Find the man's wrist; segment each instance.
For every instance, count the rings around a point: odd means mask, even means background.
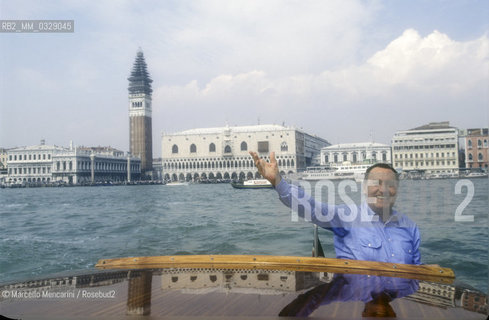
[[[274,188],[278,193],[280,197],[284,197],[288,195],[290,187],[285,179],[281,179],[283,178],[281,176],[280,179],[278,183],[274,187]]]
[[[281,174],[277,174],[273,182],[271,182],[274,187],[275,187],[279,184],[282,179],[280,175]]]

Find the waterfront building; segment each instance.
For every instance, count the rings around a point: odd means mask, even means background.
[[[8,150],[4,148],[0,148],[0,170],[3,170],[7,168],[7,164],[8,156],[7,152]]]
[[[4,184],[8,175],[7,164],[8,156],[7,149],[3,148],[0,148],[0,184]]]
[[[125,156],[123,151],[118,150],[111,147],[74,147],[70,146],[71,148],[58,151],[53,157],[52,173],[54,181],[62,181],[69,184],[87,184],[101,182],[119,182],[139,180],[141,173],[141,159],[129,155]]]
[[[407,299],[410,300],[423,303],[427,305],[437,306],[443,308],[452,307],[456,307],[456,288],[453,286],[439,283],[427,282],[420,281],[418,284],[419,286],[418,290],[414,293],[408,296]]]
[[[143,176],[152,176],[152,163],[153,159],[152,146],[152,89],[151,85],[152,81],[147,70],[147,65],[143,53],[140,49],[137,54],[129,80],[129,112],[130,134],[130,153],[134,156],[141,158],[141,169]]]
[[[458,165],[459,161],[458,156],[458,129],[450,126],[448,122],[431,123],[409,130],[396,131],[392,139],[392,143],[393,163],[395,168],[404,171],[415,171],[422,172],[426,175],[437,176],[458,176],[459,170]]]
[[[479,168],[487,171],[489,162],[489,144],[488,146],[489,135],[488,128],[478,128],[476,129],[467,129],[464,135],[465,145],[465,163],[467,168]]]
[[[171,134],[162,134],[162,156],[163,178],[167,180],[186,180],[243,179],[259,178],[260,176],[248,152],[255,151],[263,158],[269,160],[269,153],[274,150],[282,174],[292,174],[303,170],[312,163],[314,158],[320,153],[321,148],[329,145],[328,141],[295,128],[278,125],[256,125],[252,126],[245,126],[192,129]]]
[[[15,148],[8,150],[8,158],[7,162],[8,168],[8,176],[5,182],[16,183],[48,183],[52,182],[52,177],[53,157],[56,153],[64,150],[64,148],[53,145],[46,145],[43,139],[39,145]]]
[[[155,180],[162,180],[162,159],[160,158],[157,158],[153,159],[152,168],[153,166],[153,173],[152,178]]]
[[[461,303],[463,308],[471,311],[486,315],[488,314],[487,300],[487,296],[481,292],[475,290],[469,289],[464,289],[461,296]]]
[[[348,162],[352,164],[361,164],[382,162],[385,163],[391,163],[391,147],[387,145],[373,142],[363,142],[361,143],[347,143],[328,146],[321,149],[321,165],[334,165],[341,164],[344,162]]]
[[[416,292],[406,297],[407,300],[418,302],[426,305],[444,308],[462,307],[464,309],[483,314],[488,314],[486,297],[483,293],[471,288],[466,288],[431,282],[419,281],[419,287]]]
[[[63,182],[69,184],[95,183],[105,181],[121,182],[128,180],[136,180],[140,178],[141,170],[140,159],[129,155],[125,156],[123,152],[109,147],[98,147],[92,148],[82,147],[78,148],[71,145],[67,148],[51,145],[46,145],[42,140],[40,145],[16,148],[8,150],[8,175],[5,182],[17,184],[47,184],[55,182]]]

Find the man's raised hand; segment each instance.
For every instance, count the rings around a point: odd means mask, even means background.
[[[278,167],[277,161],[275,157],[275,153],[273,152],[270,153],[270,162],[265,161],[265,160],[260,158],[256,152],[248,151],[253,158],[255,165],[262,176],[269,181],[272,185],[276,186],[281,180]]]

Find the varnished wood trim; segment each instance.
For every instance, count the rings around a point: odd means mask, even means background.
[[[456,276],[451,269],[427,265],[414,265],[367,261],[341,259],[291,256],[245,255],[176,255],[170,256],[130,257],[124,258],[102,259],[96,264],[96,268],[103,269],[149,269],[172,268],[202,268],[225,269],[246,269],[279,270],[317,272],[351,273],[408,278],[447,283],[451,283]]]

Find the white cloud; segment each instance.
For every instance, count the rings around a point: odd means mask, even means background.
[[[251,71],[234,75],[228,74],[219,75],[200,88],[195,80],[184,86],[161,87],[156,90],[159,99],[177,102],[181,99],[186,100],[214,101],[237,96],[259,96],[266,92],[270,92],[277,96],[305,96],[333,92],[350,97],[366,98],[364,96],[388,94],[391,88],[402,86],[412,87],[425,91],[436,89],[450,89],[457,88],[457,94],[465,94],[482,81],[487,80],[489,63],[489,39],[485,36],[471,42],[458,42],[451,40],[448,36],[437,31],[423,38],[414,30],[407,30],[398,38],[393,41],[362,64],[335,70],[326,70],[318,74],[300,74],[281,77],[275,77],[263,71]]]
[[[312,118],[328,119],[333,115],[348,122],[348,126],[369,128],[364,122],[372,114],[396,111],[385,131],[391,134],[404,126],[413,126],[430,121],[473,118],[473,114],[461,112],[462,104],[465,112],[480,109],[484,96],[484,86],[489,78],[489,40],[487,36],[468,42],[457,42],[437,30],[424,37],[411,28],[359,65],[319,72],[280,76],[257,70],[234,74],[222,74],[201,85],[195,79],[184,86],[160,86],[155,91],[154,101],[161,112],[168,116],[165,126],[174,130],[184,129],[188,115],[180,112],[180,106],[185,106],[196,117],[202,119],[231,119],[237,123],[254,122],[257,116],[262,116],[270,122],[280,122],[285,119],[289,123],[303,124],[316,122]],[[324,132],[318,120],[313,130],[326,136],[333,131],[344,130],[344,123],[331,121],[329,131]],[[397,124],[395,118],[404,115],[405,119]],[[369,123],[370,127],[375,127],[376,123]]]
[[[471,87],[476,82],[487,76],[489,51],[488,50],[488,40],[486,36],[476,40],[463,43],[452,40],[445,34],[436,31],[423,38],[414,30],[410,29],[405,31],[403,35],[389,44],[385,49],[377,53],[369,59],[368,64],[389,84],[397,84],[401,83],[411,85],[424,86],[430,88],[434,86],[459,86],[463,90]]]
[[[2,106],[9,105],[8,121],[2,120],[3,133],[25,126],[31,128],[36,140],[50,128],[48,139],[58,135],[78,141],[108,141],[127,150],[127,120],[117,124],[127,112],[127,79],[138,47],[142,46],[153,82],[153,115],[154,145],[158,149],[158,132],[225,124],[253,124],[260,118],[261,122],[295,124],[329,139],[336,136],[341,140],[359,140],[375,126],[375,114],[396,111],[378,135],[385,141],[396,131],[430,121],[457,119],[461,126],[487,125],[488,35],[470,41],[460,42],[437,30],[423,37],[413,29],[408,29],[394,40],[378,22],[381,2],[374,0],[369,1],[351,0],[313,1],[280,0],[260,1],[245,0],[229,1],[212,0],[160,2],[151,0],[143,4],[129,0],[116,2],[102,0],[94,2],[76,1],[51,3],[47,6],[26,1],[2,2],[2,13],[17,18],[52,18],[75,19],[75,33],[68,35],[34,35],[4,36],[1,41],[7,49],[0,52],[3,58],[2,75],[6,80],[2,89]],[[16,116],[16,109],[30,115],[42,110],[50,110],[55,114],[41,124],[34,118]],[[1,144],[20,145],[26,143],[16,137],[3,134]],[[74,114],[83,126],[70,125]],[[60,133],[59,123],[70,129]],[[113,131],[112,135],[97,128],[107,128]],[[93,130],[83,130],[89,123]],[[481,125],[481,113],[486,115]],[[429,18],[420,16],[420,22]]]

